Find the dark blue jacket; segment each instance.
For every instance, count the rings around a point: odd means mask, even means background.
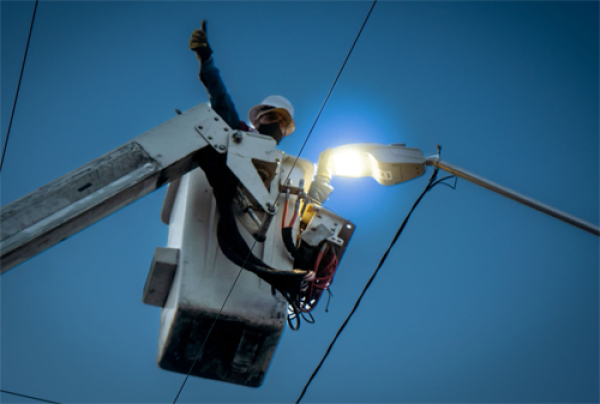
[[[231,128],[251,132],[256,132],[254,129],[249,127],[245,122],[241,121],[237,112],[234,104],[221,78],[218,68],[215,65],[212,57],[203,62],[198,76],[208,92],[211,107]]]

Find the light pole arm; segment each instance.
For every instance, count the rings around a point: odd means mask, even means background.
[[[444,161],[440,160],[438,156],[431,156],[426,158],[426,164],[431,165],[464,179],[488,189],[499,194],[554,217],[565,222],[598,236],[600,236],[600,230],[598,226],[569,214],[529,197],[487,179]]]

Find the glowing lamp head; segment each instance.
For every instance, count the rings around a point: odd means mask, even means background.
[[[338,176],[353,177],[360,177],[371,176],[372,172],[372,163],[366,153],[352,148],[337,148],[332,152],[330,160],[333,174]]]
[[[420,150],[413,148],[409,148],[402,144],[383,145],[379,144],[365,143],[340,146],[330,150],[329,165],[332,175],[350,177],[363,177],[370,176],[382,185],[392,185],[407,181],[425,173],[425,158]]]
[[[425,174],[426,162],[425,157],[419,149],[407,147],[403,144],[397,144],[385,145],[369,143],[370,144],[356,144],[340,146],[333,149],[328,149],[321,153],[315,177],[311,185],[308,195],[312,200],[320,204],[325,201],[333,189],[330,182],[332,176],[359,177],[369,176],[376,180],[379,184],[387,186],[405,182]]]

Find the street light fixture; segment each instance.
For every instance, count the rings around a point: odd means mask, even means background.
[[[423,154],[419,149],[406,147],[405,144],[399,144],[383,145],[370,143],[339,146],[331,150],[330,158],[332,174],[339,176],[356,177],[370,176],[382,185],[393,185],[419,177],[425,173],[426,160]]]
[[[413,179],[424,174],[426,170],[426,160],[423,154],[419,149],[406,147],[405,144],[398,144],[384,145],[373,143],[343,145],[332,149],[327,149],[320,154],[316,173],[308,194],[315,202],[322,204],[329,196],[333,189],[330,183],[332,175],[348,177],[372,177],[379,183],[386,186],[393,185]]]
[[[488,189],[492,191],[594,234],[600,237],[600,228],[595,225],[489,180],[459,167],[441,160],[438,155],[425,158],[423,154],[419,149],[406,147],[405,144],[397,144],[385,145],[370,143],[346,145],[326,150],[320,155],[316,176],[309,191],[309,197],[319,203],[323,203],[334,188],[329,184],[332,176],[361,177],[371,176],[379,183],[386,186],[398,184],[418,177],[424,174],[427,166],[433,166]]]

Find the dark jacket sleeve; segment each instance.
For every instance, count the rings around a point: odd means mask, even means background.
[[[203,63],[200,70],[199,75],[201,81],[205,87],[208,93],[212,109],[231,127],[234,129],[240,129],[240,119],[230,96],[227,92],[226,88],[221,78],[219,70],[215,66],[213,58],[211,58]]]

